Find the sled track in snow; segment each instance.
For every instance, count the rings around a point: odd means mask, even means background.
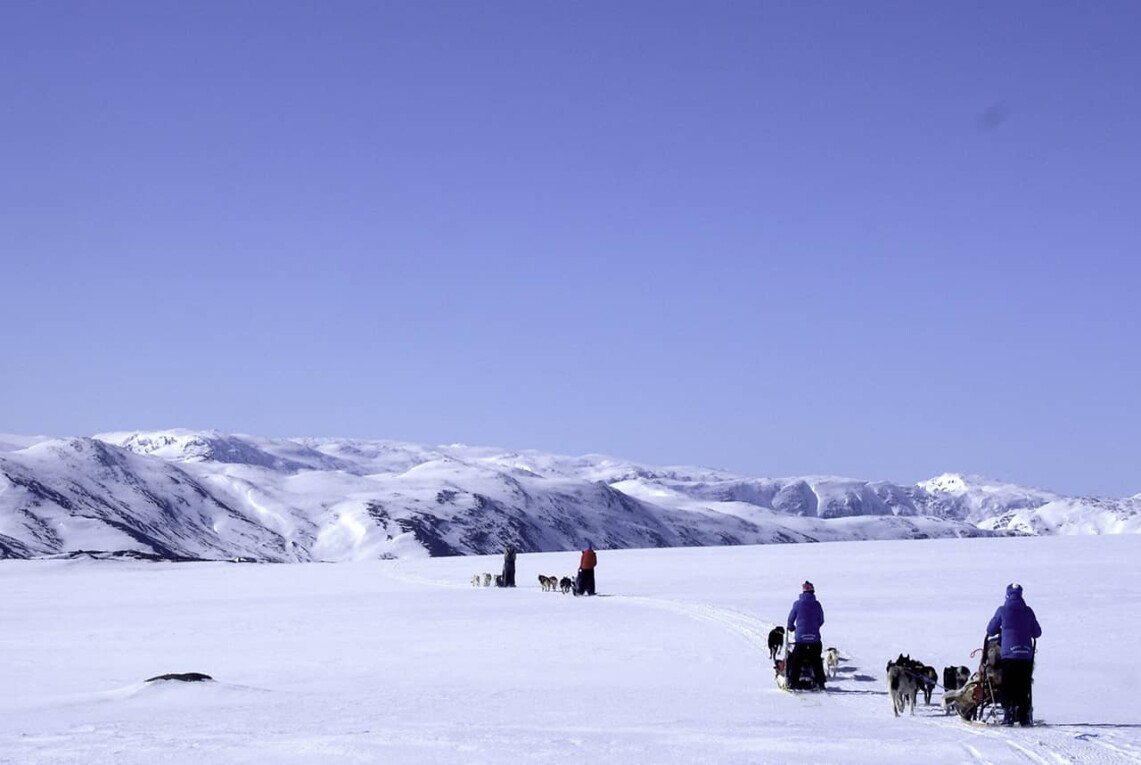
[[[698,620],[718,624],[740,635],[767,655],[767,634],[776,624],[762,620],[742,612],[709,604],[685,602],[645,596],[619,595],[606,595],[602,597],[672,612]],[[401,570],[400,562],[394,562],[389,571],[394,579],[414,584],[463,589],[474,589],[469,582],[455,582],[410,574]],[[518,591],[538,590],[531,586],[517,587]]]
[[[1120,726],[1089,724],[1055,724],[1027,729],[992,728],[966,725],[955,716],[923,715],[924,722],[954,730],[968,740],[960,741],[962,755],[958,761],[984,765],[999,765],[1016,762],[1032,765],[1141,765],[1141,745],[1133,737],[1120,735]],[[767,634],[776,624],[737,610],[705,603],[678,601],[658,597],[614,594],[601,596],[608,602],[627,603],[677,614],[684,617],[717,625],[738,635],[759,652],[767,656]],[[393,578],[413,584],[452,588],[471,588],[470,582],[458,582],[419,576],[401,571],[399,563],[394,563],[389,573]],[[887,692],[879,690],[850,691],[845,689],[838,695],[845,696],[852,694],[883,696]],[[518,592],[540,591],[532,586],[522,586]],[[848,662],[858,658],[847,656]]]
[[[1084,740],[1108,750],[1132,763],[1141,763],[1141,751],[1136,746],[1113,741],[1111,738],[1107,740],[1102,734],[1087,734],[1083,733],[1075,736],[1075,740]]]
[[[745,613],[722,607],[698,603],[690,603],[657,598],[638,596],[617,595],[611,596],[624,602],[629,602],[679,614],[698,620],[718,624],[740,635],[746,640],[767,654],[767,634],[776,624],[766,622]]]
[[[1020,761],[1040,765],[1141,765],[1141,751],[1133,744],[1120,741],[1111,733],[1074,733],[1075,727],[1060,725],[1049,725],[1027,729],[1018,728],[989,728],[964,725],[956,719],[940,717],[931,721],[962,731],[976,739],[975,743],[962,744],[971,761],[984,765],[1011,761],[1011,754]]]
[[[1017,760],[1035,765],[1141,765],[1141,750],[1134,743],[1117,740],[1110,728],[1097,732],[1074,733],[1077,726],[1057,725],[1030,729],[982,728],[965,725],[955,717],[940,716],[927,718],[933,722],[950,726],[978,738],[980,747],[964,742],[963,746],[970,760],[981,765],[993,765],[1010,762],[1012,754]],[[767,633],[775,625],[733,609],[699,603],[690,603],[650,597],[615,595],[616,599],[679,614],[687,617],[720,625],[740,635],[760,651],[767,653]],[[880,690],[874,695],[887,695]]]
[[[401,568],[400,561],[393,561],[388,571],[389,575],[396,580],[412,584],[425,585],[446,588],[474,589],[469,581],[459,582],[428,577],[406,573]]]

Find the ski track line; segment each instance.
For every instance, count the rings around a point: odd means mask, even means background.
[[[1044,754],[1040,754],[1031,747],[1011,739],[1009,732],[956,724],[952,717],[929,717],[934,722],[965,732],[1015,753],[1022,759],[1038,765],[1114,765],[1118,763],[1141,765],[1141,754],[1127,746],[1116,745],[1099,735],[1076,737],[1061,727],[1040,731],[1036,743]],[[736,610],[709,604],[678,601],[647,596],[608,595],[616,600],[675,613],[692,619],[713,623],[732,631],[767,655],[767,635],[775,624]],[[394,562],[389,574],[395,579],[413,584],[452,588],[471,587],[470,582],[454,582],[409,574],[401,571],[399,562]],[[978,748],[965,742],[963,748],[978,765],[992,765],[997,762]],[[532,586],[518,589],[540,591]],[[849,662],[858,657],[846,656]]]
[[[1119,745],[1106,740],[1099,734],[1091,736],[1085,736],[1080,739],[1085,742],[1109,751],[1119,756],[1124,758],[1129,762],[1141,765],[1141,755],[1136,748],[1123,745]]]
[[[447,588],[459,588],[480,589],[472,586],[470,581],[460,582],[455,582],[448,580],[435,579],[406,573],[400,570],[400,564],[397,560],[390,568],[389,574],[393,579],[412,584],[426,585]]]
[[[1051,760],[1036,753],[1031,748],[1011,739],[1006,740],[1007,745],[1024,756],[1026,758],[1040,765],[1051,765]],[[1052,750],[1048,750],[1058,765],[1067,765],[1073,761]]]
[[[989,742],[1001,743],[1025,759],[1041,765],[1075,765],[1082,763],[1089,765],[1141,765],[1141,754],[1123,745],[1116,745],[1098,735],[1077,737],[1064,726],[1036,728],[1025,731],[1021,728],[1003,729],[989,729],[966,726],[962,729]],[[1022,744],[1018,739],[1028,732],[1034,738]],[[1036,752],[1033,746],[1039,747]]]
[[[1060,726],[1055,729],[1047,728],[1041,731],[1042,735],[1038,740],[1039,745],[1048,748],[1058,762],[1091,763],[1095,765],[1124,763],[1135,765],[1141,764],[1141,756],[1134,750],[1115,745],[1101,736],[1089,737],[1085,736],[1079,737],[1074,735],[1072,731]]]
[[[743,612],[710,604],[678,601],[657,597],[613,594],[605,597],[671,612],[697,620],[710,622],[726,628],[740,636],[764,655],[768,655],[768,634],[777,623],[769,622]],[[409,574],[400,571],[400,561],[395,561],[390,570],[391,576],[398,580],[414,584],[453,588],[472,588],[469,581],[460,583]],[[516,588],[527,590],[538,589],[532,587]],[[853,657],[847,656],[846,660],[850,663]]]
[[[750,615],[730,609],[709,604],[693,603],[641,596],[614,595],[616,599],[676,613],[701,621],[706,621],[721,625],[738,634],[767,654],[767,635],[773,625]]]
[[[969,755],[970,754],[973,760],[981,765],[992,765],[991,761],[984,757],[980,751],[975,747],[969,744],[964,743],[963,746]]]
[[[767,655],[767,633],[776,625],[741,612],[730,609],[707,604],[689,603],[645,596],[609,595],[607,597],[673,612],[695,619],[715,623],[728,628],[740,635],[763,651]],[[465,588],[474,589],[468,581],[460,583],[409,574],[400,570],[400,564],[397,560],[391,567],[390,573],[393,578],[407,583],[452,588]],[[524,590],[537,589],[530,587],[517,588]]]
[[[1001,734],[997,731],[969,726],[963,726],[962,731],[987,741],[988,746],[994,744],[1004,748],[1014,749],[1023,758],[1042,765],[1052,765],[1049,761],[1009,740],[1008,736]],[[1071,761],[1063,758],[1059,763],[1067,763]],[[968,748],[974,751],[979,751],[967,743]],[[984,759],[980,756],[980,762]]]
[[[1089,742],[1076,740],[1068,733],[1060,731],[1052,731],[1048,741],[1038,737],[1035,743],[1058,765],[1070,765],[1074,763],[1092,763],[1096,765],[1103,763],[1126,763],[1135,761],[1112,754],[1107,751],[1088,746]],[[1012,748],[1031,757],[1030,747],[1014,741],[1008,742]]]

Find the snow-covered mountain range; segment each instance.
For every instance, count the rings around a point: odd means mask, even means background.
[[[0,435],[0,557],[39,557],[83,550],[132,551],[167,558],[246,558],[269,561],[331,561],[498,552],[509,542],[522,551],[571,550],[589,540],[602,549],[1014,534],[1096,534],[1141,532],[1141,498],[1073,498],[973,477],[948,474],[911,486],[833,477],[755,478],[704,468],[657,468],[595,455],[576,457],[458,445],[433,447],[398,442],[339,439],[272,439],[212,432],[173,431],[106,433],[90,438],[49,439]]]

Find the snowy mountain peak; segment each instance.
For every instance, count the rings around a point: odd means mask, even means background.
[[[916,485],[931,494],[947,493],[954,494],[964,494],[980,497],[996,498],[1011,497],[1031,498],[1037,501],[1047,502],[1059,497],[1056,493],[1036,488],[1019,485],[983,476],[952,473],[945,473],[937,477]]]
[[[101,433],[95,436],[100,441],[113,444],[129,451],[171,461],[198,461],[216,458],[214,454],[226,451],[215,447],[225,437],[208,429],[203,432],[178,428],[170,430],[156,430],[150,433]]]
[[[222,434],[215,431],[195,431],[175,429],[153,432],[108,433],[96,435],[98,439],[139,454],[155,456],[168,461],[192,461],[245,462],[235,457],[247,456],[248,448],[239,438]]]
[[[944,473],[944,474],[917,484],[921,489],[931,493],[965,493],[969,488],[967,481],[962,475],[955,473]]]
[[[137,454],[155,457],[166,461],[185,463],[218,463],[262,467],[280,471],[293,472],[305,469],[337,469],[341,466],[335,459],[320,453],[299,442],[290,440],[278,441],[248,436],[221,433],[217,431],[195,431],[180,429],[162,431],[105,433],[93,437]]]

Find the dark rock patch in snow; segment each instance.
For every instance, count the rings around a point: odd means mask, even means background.
[[[166,681],[199,682],[213,681],[212,676],[203,673],[193,672],[187,673],[170,673],[148,678],[145,682]]]

